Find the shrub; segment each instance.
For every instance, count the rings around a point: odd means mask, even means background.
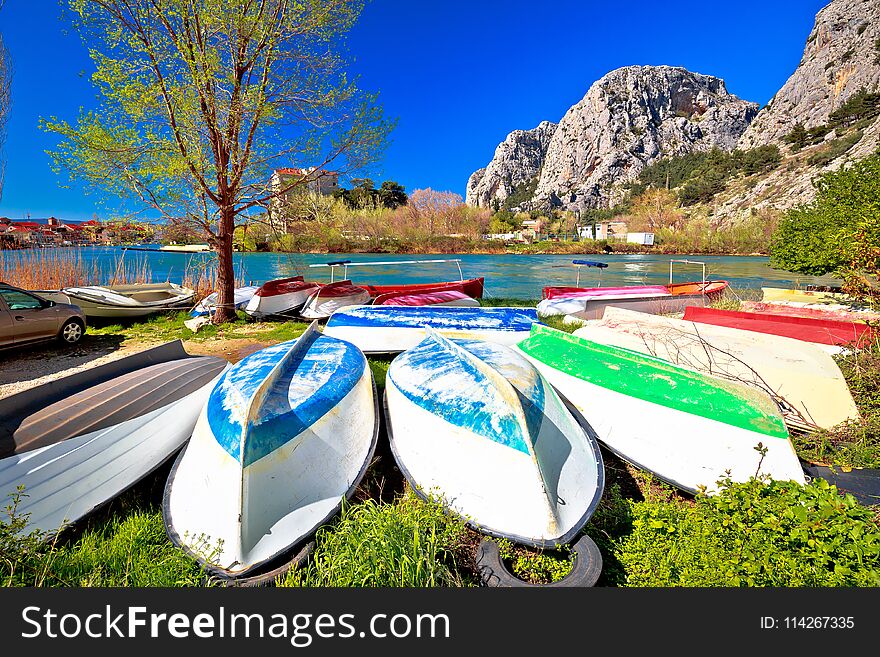
[[[804,486],[791,482],[752,480],[745,483],[722,482],[717,495],[698,495],[692,503],[679,499],[632,502],[633,530],[616,544],[616,553],[626,572],[626,584],[630,586],[773,586],[796,587],[838,586],[880,586],[880,529],[870,509],[861,506],[850,496],[840,496],[836,488],[821,479]]]

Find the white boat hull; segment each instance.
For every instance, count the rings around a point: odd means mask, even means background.
[[[252,317],[259,318],[275,316],[293,313],[300,309],[314,292],[314,288],[290,293],[280,294],[269,296],[261,296],[255,295],[250,298],[245,307],[245,312]]]
[[[369,292],[365,290],[360,293],[338,297],[320,297],[318,293],[312,294],[300,312],[300,316],[306,319],[324,319],[329,317],[335,312],[341,309],[366,303],[370,298]]]
[[[216,292],[209,295],[199,302],[194,309],[190,313],[192,317],[206,316],[215,313],[218,296]],[[243,310],[259,288],[256,286],[248,286],[234,289],[234,303],[236,310]]]

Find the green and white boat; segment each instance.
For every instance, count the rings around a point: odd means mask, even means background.
[[[759,473],[775,479],[805,483],[803,471],[792,445],[782,416],[775,402],[763,391],[680,367],[663,360],[634,351],[600,344],[541,325],[535,324],[527,338],[514,347],[533,363],[545,378],[580,411],[605,445],[627,461],[686,491],[696,492],[702,487],[711,492],[717,489],[717,482],[728,474],[733,481],[745,481]]]

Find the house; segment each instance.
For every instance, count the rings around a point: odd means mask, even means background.
[[[603,221],[595,223],[595,227],[591,225],[577,226],[578,236],[582,239],[608,240],[615,239],[626,239],[627,230],[627,226],[626,222],[618,221]]]
[[[304,191],[325,195],[331,195],[338,187],[338,172],[324,170],[313,167],[305,169],[293,168],[283,168],[275,169],[270,180],[270,188],[273,194],[299,181],[305,181],[304,184],[297,185],[288,191],[283,197],[291,193],[298,193]]]

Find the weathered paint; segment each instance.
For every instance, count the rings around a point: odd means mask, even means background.
[[[666,361],[629,350],[599,344],[540,325],[534,325],[530,337],[517,346],[524,353],[558,370],[593,384],[636,398],[760,433],[767,436],[788,440],[788,434],[782,418],[772,401],[764,394],[686,369],[674,366]]]
[[[353,345],[320,334],[313,328],[298,339],[260,350],[240,361],[224,374],[210,395],[207,410],[208,422],[219,445],[244,466],[254,463],[295,437],[338,404],[350,391],[362,376],[367,363],[364,357]],[[272,386],[265,390],[267,380]]]
[[[423,307],[383,306],[358,306],[337,311],[328,319],[327,328],[341,327],[384,328],[421,328],[428,326],[436,330],[478,331],[482,330],[503,331],[528,331],[533,323],[538,321],[536,309],[532,308],[494,307],[447,307],[427,306]]]

